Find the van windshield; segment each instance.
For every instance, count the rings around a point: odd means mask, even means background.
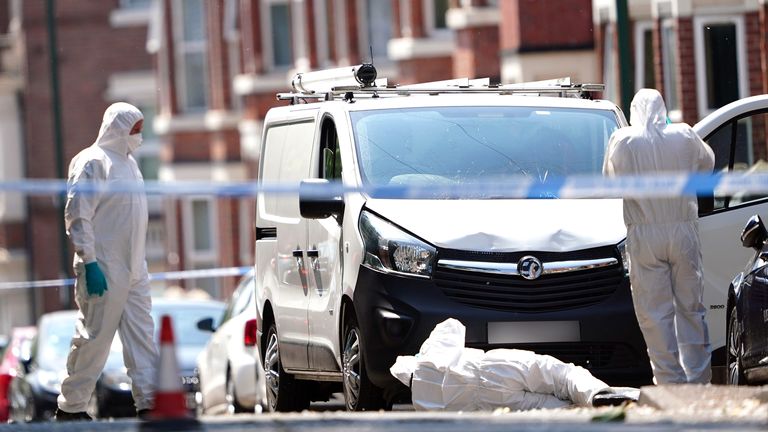
[[[362,176],[367,186],[446,185],[504,182],[525,177],[540,181],[555,177],[601,173],[604,153],[611,133],[618,127],[616,114],[611,110],[528,107],[430,107],[351,112],[351,117]]]

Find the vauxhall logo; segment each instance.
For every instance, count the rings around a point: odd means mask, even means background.
[[[536,279],[542,275],[543,266],[540,260],[533,256],[523,256],[518,262],[517,269],[519,274],[524,278],[530,280]]]

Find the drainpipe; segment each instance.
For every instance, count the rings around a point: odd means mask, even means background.
[[[51,104],[55,158],[55,173],[57,179],[64,179],[64,156],[62,132],[60,90],[58,68],[58,53],[55,16],[55,0],[46,0],[46,19],[48,42],[50,53],[49,57],[51,90]],[[61,275],[69,275],[68,254],[68,246],[63,216],[66,194],[64,193],[58,197],[57,203],[60,225],[60,240],[61,244],[60,265]],[[59,295],[61,306],[67,309],[70,305],[70,292],[68,288],[60,288]]]
[[[616,0],[617,46],[618,44],[619,69],[620,85],[621,107],[624,113],[629,113],[630,106],[634,91],[634,77],[631,68],[631,50],[629,36],[630,27],[627,0]]]

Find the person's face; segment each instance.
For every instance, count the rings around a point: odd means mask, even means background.
[[[142,132],[143,126],[143,119],[142,119],[135,123],[135,124],[131,130],[130,133],[130,135],[134,135]]]

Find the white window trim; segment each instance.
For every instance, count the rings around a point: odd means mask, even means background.
[[[705,58],[704,26],[708,24],[722,23],[735,24],[737,43],[737,62],[739,86],[739,98],[745,97],[749,94],[748,85],[748,73],[746,61],[746,35],[744,19],[743,15],[710,15],[694,17],[693,23],[694,27],[694,48],[696,67],[697,93],[697,105],[700,119],[716,110],[707,108],[708,95],[706,82],[707,78],[707,74]]]
[[[645,51],[644,40],[645,42],[644,33],[649,30],[653,31],[653,21],[637,21],[635,24],[634,39],[635,63],[635,86],[636,90],[640,90],[643,86],[645,81],[644,59]]]
[[[673,55],[677,58],[677,70],[672,71],[668,70],[667,64],[664,60],[665,46],[663,35],[662,36],[662,43],[660,55],[662,60],[663,68],[663,80],[664,92],[663,96],[668,108],[669,104],[666,94],[668,90],[670,80],[675,80],[677,93],[676,97],[678,106],[680,103],[680,96],[679,81],[677,81],[677,73],[680,68],[679,59],[679,45],[677,38],[679,30],[675,21],[673,18],[666,18],[661,22],[662,30],[668,27],[674,27],[676,39],[674,40],[676,51]],[[682,122],[682,112],[680,108],[668,110],[668,116],[672,122]]]
[[[287,4],[290,8],[290,0],[260,0],[261,11],[260,16],[263,64],[265,71],[287,71],[293,68],[293,64],[287,65],[276,66],[274,62],[273,41],[273,28],[271,18],[270,7],[274,4]],[[296,37],[292,37],[293,49],[295,50]],[[295,63],[297,57],[295,52],[293,54],[293,63]]]
[[[369,29],[370,29],[368,17],[368,2],[365,0],[357,0],[358,37],[360,48],[361,61],[364,63],[370,62],[370,47],[371,43],[369,35]],[[373,61],[379,71],[386,67],[393,65],[393,63],[387,54],[385,57],[375,57]],[[392,34],[389,40],[392,40],[393,36]],[[384,75],[379,74],[379,78]]]
[[[174,58],[176,69],[176,74],[177,95],[179,106],[182,111],[194,111],[205,110],[209,102],[208,87],[208,76],[207,69],[204,68],[205,106],[201,107],[189,107],[186,92],[186,64],[184,60],[185,54],[192,52],[201,52],[205,58],[207,54],[207,36],[203,40],[188,42],[183,39],[183,31],[184,25],[180,11],[183,0],[174,0],[173,17],[174,53]],[[205,8],[205,1],[202,3]]]
[[[325,68],[331,64],[330,53],[330,48],[328,42],[328,35],[332,31],[328,27],[328,17],[327,4],[325,0],[321,0],[314,3],[314,15],[316,34],[316,44],[315,48],[317,55],[318,64],[320,68]]]
[[[218,237],[216,227],[218,227],[218,218],[216,205],[216,201],[210,196],[189,196],[182,200],[183,232],[185,257],[192,263],[197,264],[208,264],[216,262],[218,247]],[[211,235],[211,248],[206,251],[199,251],[194,249],[194,215],[192,207],[193,201],[207,201],[211,213],[209,227]]]

